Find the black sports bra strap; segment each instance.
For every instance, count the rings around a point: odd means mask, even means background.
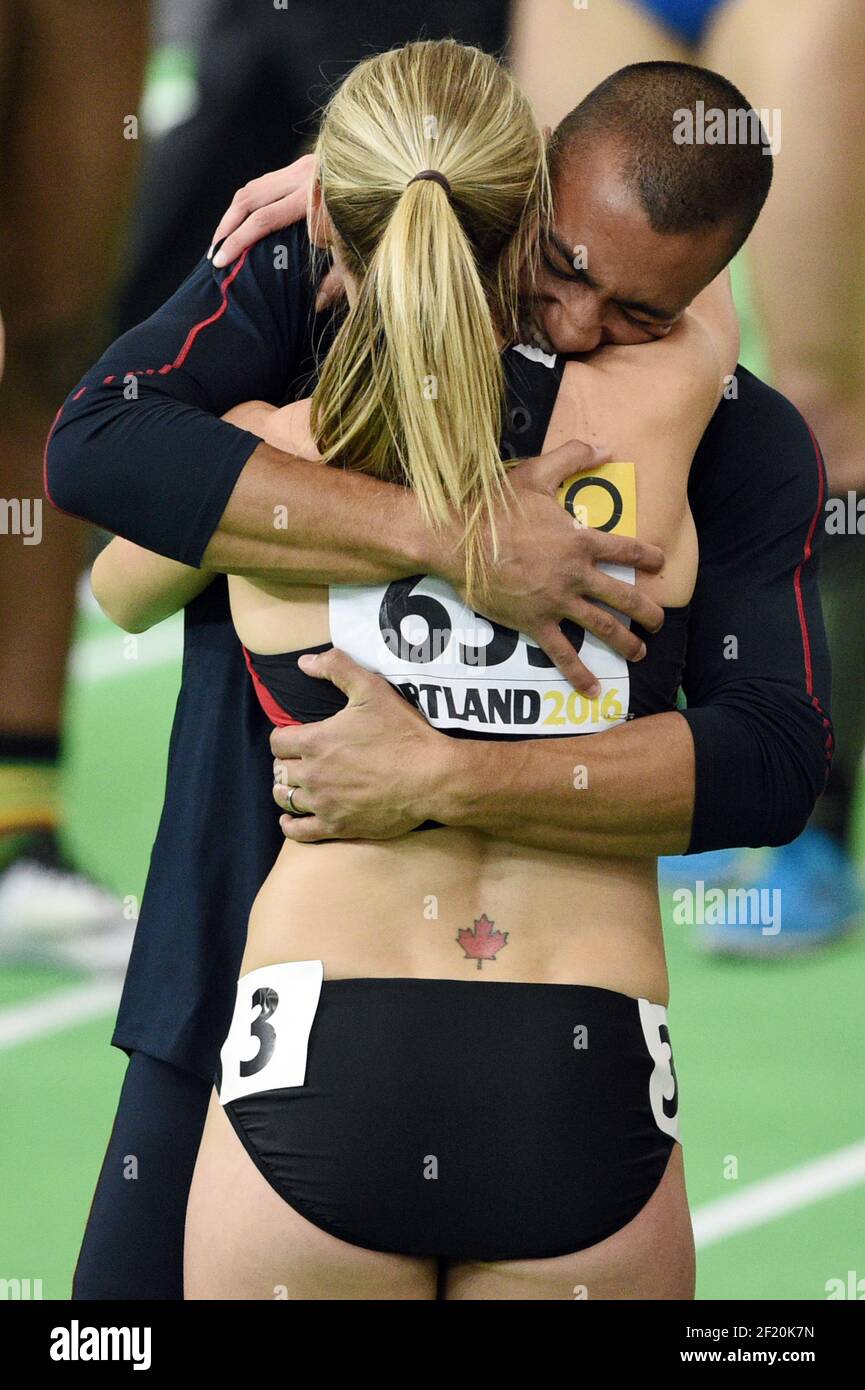
[[[552,360],[533,360],[514,348],[510,348],[502,357],[506,388],[501,441],[502,458],[527,458],[541,453],[559,389],[566,361],[559,354]]]

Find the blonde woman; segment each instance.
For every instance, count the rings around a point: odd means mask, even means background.
[[[666,1017],[668,988],[653,862],[585,859],[428,823],[395,840],[285,845],[253,906],[234,1013],[198,1159],[186,1221],[186,1293],[188,1298],[573,1298],[575,1286],[598,1298],[692,1297],[693,1251],[678,1134],[678,1098]],[[314,465],[360,468],[415,490],[431,525],[462,516],[470,582],[467,598],[425,576],[384,586],[292,587],[231,578],[232,613],[262,705],[278,724],[324,719],[346,703],[342,693],[306,671],[308,655],[335,645],[386,676],[437,728],[494,740],[585,733],[674,706],[698,552],[685,489],[692,455],[736,358],[736,329],[724,288],[712,287],[672,330],[640,350],[614,346],[569,364],[536,350],[513,348],[521,276],[530,271],[549,214],[544,148],[523,93],[494,59],[451,42],[419,43],[367,60],[350,74],[323,114],[310,216],[312,237],[330,248],[345,282],[349,308],[311,398],[280,410],[255,402],[228,415]],[[497,554],[490,509],[508,490],[507,460],[573,437],[607,439],[615,450],[561,490],[577,521],[637,535],[664,548],[666,568],[640,585],[665,609],[666,624],[634,667],[595,644],[590,662],[603,687],[595,701],[575,694],[536,646],[471,610]],[[93,571],[96,595],[144,622],[185,603],[209,578],[115,540]]]

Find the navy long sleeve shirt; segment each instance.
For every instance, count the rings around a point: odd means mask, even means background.
[[[788,401],[740,367],[737,398],[721,402],[692,464],[689,493],[700,542],[700,567],[692,606],[684,689],[696,756],[696,792],[690,850],[782,843],[800,833],[824,785],[831,751],[828,655],[816,583],[826,476],[811,432]],[[191,566],[200,561],[257,438],[217,418],[232,406],[252,397],[281,404],[295,396],[310,371],[313,287],[305,228],[297,227],[270,236],[221,272],[203,260],[161,310],[113,344],[62,405],[46,448],[46,490],[56,506]],[[269,725],[253,693],[229,615],[226,580],[220,577],[186,609],[182,682],[170,744],[165,798],[114,1039],[210,1078],[230,1017],[250,907],[283,842],[271,798]]]

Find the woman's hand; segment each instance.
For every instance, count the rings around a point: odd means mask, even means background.
[[[282,169],[270,172],[250,181],[237,191],[215,230],[208,256],[218,268],[225,267],[251,246],[271,233],[294,224],[306,216],[309,192],[315,169],[315,157],[307,154]],[[213,255],[214,247],[225,238],[225,244]]]
[[[306,217],[311,183],[315,174],[315,157],[306,154],[283,168],[253,179],[238,190],[216,228],[208,255],[218,269],[236,260],[246,250],[271,233],[292,225]],[[343,286],[339,274],[331,268],[322,281],[316,299],[316,311],[320,312],[342,294]],[[214,246],[224,239],[224,243],[214,255]]]

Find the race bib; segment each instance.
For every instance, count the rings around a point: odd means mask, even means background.
[[[511,734],[527,737],[596,732],[623,722],[629,712],[629,675],[627,661],[578,625],[567,621],[561,626],[590,671],[598,678],[602,693],[592,700],[574,691],[543,652],[527,636],[490,621],[467,607],[448,583],[433,576],[415,576],[386,585],[330,587],[329,616],[332,645],[347,652],[360,665],[385,677],[424,714],[432,725],[443,730],[462,729],[473,734]],[[636,533],[636,492],[634,464],[615,462],[568,478],[557,495],[577,524],[633,537]],[[601,565],[607,573],[628,584],[636,582],[633,568]]]
[[[319,1001],[323,977],[323,963],[319,961],[297,961],[266,966],[247,973],[238,982],[234,1013],[229,1032],[220,1054],[222,1069],[219,1098],[223,1105],[242,1096],[280,1088],[304,1085],[309,1038]]]

